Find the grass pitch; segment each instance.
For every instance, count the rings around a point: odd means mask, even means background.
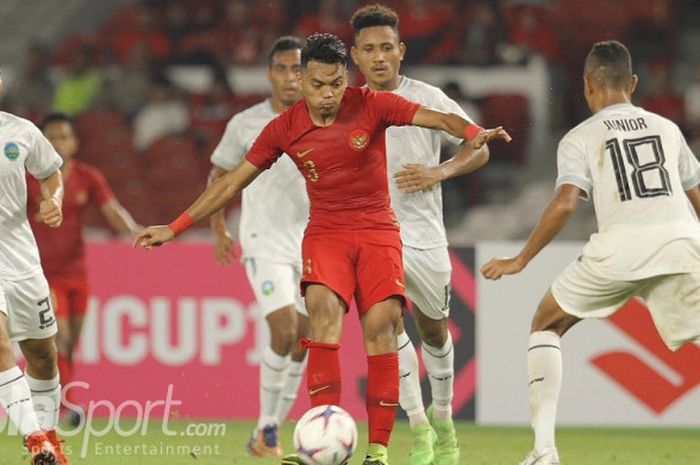
[[[250,422],[207,423],[179,420],[169,422],[169,429],[174,435],[165,434],[160,423],[151,423],[143,436],[140,431],[122,436],[112,427],[108,428],[105,422],[97,423],[94,430],[101,435],[86,436],[84,431],[76,436],[67,437],[66,447],[72,465],[273,465],[276,461],[250,457],[243,450],[252,426]],[[665,428],[559,428],[557,439],[562,465],[700,465],[700,428],[677,429]],[[517,465],[532,446],[532,434],[529,428],[495,427],[482,427],[460,422],[457,426],[462,450],[461,463],[465,465]],[[22,457],[20,439],[3,430],[0,434],[0,465],[26,465],[30,460]],[[410,435],[407,423],[398,421],[391,443],[390,455],[391,465],[407,465]],[[283,444],[287,450],[291,449],[292,424],[287,424],[282,431]],[[365,445],[362,441],[350,465],[360,465]],[[124,421],[119,427],[123,433],[130,433],[131,425]],[[360,438],[366,438],[366,425],[359,424]]]

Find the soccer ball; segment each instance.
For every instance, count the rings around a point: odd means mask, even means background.
[[[308,465],[340,465],[352,456],[357,444],[357,429],[353,418],[343,409],[335,405],[321,405],[308,410],[296,424],[293,440],[296,453],[301,460]]]

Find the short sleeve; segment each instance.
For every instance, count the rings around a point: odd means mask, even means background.
[[[467,115],[463,108],[455,101],[447,96],[443,91],[438,89],[439,97],[436,101],[437,105],[431,105],[431,107],[442,112],[456,114],[469,121],[475,122],[471,117]],[[446,143],[450,145],[459,145],[463,143],[464,139],[456,137],[444,131],[440,131],[441,136],[443,143]]]
[[[411,101],[392,92],[383,91],[372,92],[372,96],[371,100],[378,119],[384,122],[388,126],[397,126],[410,125],[416,113],[420,107],[418,103]]]
[[[685,139],[679,131],[680,142],[679,167],[679,174],[683,189],[686,190],[690,189],[700,183],[700,163],[688,145]]]
[[[264,170],[270,168],[279,158],[284,152],[282,147],[285,140],[282,128],[284,124],[282,118],[288,112],[274,119],[266,125],[258,136],[245,157],[248,161],[258,168]]]
[[[51,144],[35,126],[31,125],[30,134],[31,145],[25,163],[26,168],[33,177],[40,180],[48,177],[53,173],[60,168],[63,162],[61,158],[57,153]]]
[[[213,152],[210,159],[212,164],[226,170],[231,170],[242,160],[246,153],[245,147],[243,145],[243,135],[238,118],[234,117],[228,123],[222,138]]]
[[[91,198],[96,205],[101,206],[111,200],[115,197],[104,175],[97,169],[93,167],[89,167],[87,172],[89,177],[89,189]]]
[[[585,153],[579,146],[569,139],[565,137],[560,143],[558,148],[557,155],[558,175],[556,181],[557,188],[563,184],[571,184],[580,188],[584,193],[580,196],[585,200],[589,200],[593,185],[592,184],[590,169],[587,162]]]

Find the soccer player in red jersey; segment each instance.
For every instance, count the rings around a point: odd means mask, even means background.
[[[64,113],[51,113],[44,117],[39,127],[63,160],[61,170],[64,182],[63,221],[61,228],[54,229],[41,222],[38,214],[41,197],[40,184],[28,177],[28,215],[39,249],[42,266],[49,284],[56,312],[58,331],[56,341],[61,385],[66,386],[71,380],[73,367],[72,356],[79,339],[87,306],[87,276],[83,232],[83,214],[90,203],[97,205],[111,227],[119,233],[135,233],[139,228],[130,215],[118,202],[101,172],[88,164],[73,159],[79,145],[72,120]],[[74,414],[70,421],[75,424],[80,418]]]
[[[369,446],[363,465],[388,465],[387,447],[393,427],[399,392],[397,337],[404,295],[402,256],[398,224],[390,206],[384,136],[385,128],[394,125],[414,125],[443,130],[461,138],[468,138],[476,149],[492,139],[511,139],[502,128],[484,130],[457,115],[430,110],[392,93],[347,87],[347,51],[342,41],[330,34],[313,34],[302,50],[300,79],[303,98],[266,126],[242,162],[210,186],[185,213],[168,226],[151,226],[138,233],[135,244],[148,248],[170,241],[194,222],[204,219],[223,207],[285,152],[305,175],[310,201],[310,219],[302,245],[303,273],[301,285],[311,322],[313,340],[304,342],[309,350],[307,385],[312,405],[340,404],[341,382],[338,353],[344,315],[354,296],[360,316],[368,364],[366,399],[369,423]],[[283,464],[301,463],[296,456],[283,458]]]

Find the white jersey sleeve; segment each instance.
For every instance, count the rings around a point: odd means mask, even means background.
[[[63,161],[51,144],[36,126],[30,125],[28,132],[28,136],[32,144],[29,148],[25,164],[28,171],[35,179],[45,179],[61,167]]]
[[[227,171],[232,169],[239,164],[246,154],[247,150],[244,144],[249,141],[244,128],[245,122],[241,122],[241,112],[232,118],[228,123],[222,138],[212,154],[211,159],[211,163]]]
[[[687,190],[700,184],[700,163],[696,157],[692,152],[685,139],[679,131],[679,134],[681,150],[679,160],[679,171],[682,185],[684,190]]]
[[[565,137],[559,144],[557,154],[558,175],[556,182],[556,188],[558,188],[563,184],[573,184],[582,190],[581,197],[587,200],[590,198],[592,187],[591,175],[584,150],[569,138]]]

